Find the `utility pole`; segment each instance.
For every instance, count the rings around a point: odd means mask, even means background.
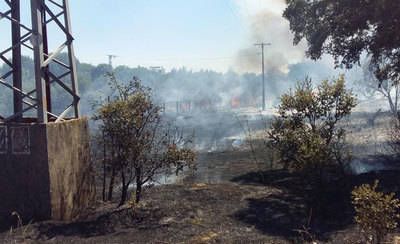
[[[264,55],[264,47],[266,46],[270,46],[271,44],[272,43],[267,43],[261,42],[263,43],[258,43],[254,45],[257,46],[261,47],[262,53],[262,110],[264,111],[266,109],[265,96],[265,72]]]
[[[117,57],[118,57],[118,56],[111,54],[109,55],[107,55],[109,60],[109,64],[112,68],[113,66],[112,60]]]

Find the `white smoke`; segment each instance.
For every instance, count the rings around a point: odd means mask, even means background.
[[[298,63],[304,61],[304,57],[306,46],[304,42],[296,46],[293,45],[293,35],[290,31],[289,27],[289,23],[282,15],[286,5],[284,0],[233,0],[239,10],[239,14],[249,30],[248,36],[245,45],[246,47],[239,51],[237,59],[234,65],[236,70],[240,72],[260,72],[260,50],[254,46],[255,43],[264,42],[273,44],[266,47],[265,54],[266,70],[278,70],[284,73],[288,73],[288,65]]]

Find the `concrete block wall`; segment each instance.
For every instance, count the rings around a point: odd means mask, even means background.
[[[85,213],[87,208],[95,202],[95,191],[93,171],[90,164],[89,132],[87,119],[78,119],[57,123],[40,124],[30,123],[24,123],[0,125],[0,226],[7,226],[16,220],[10,215],[14,211],[18,212],[26,223],[31,220],[37,221],[51,219],[65,221],[70,221],[78,218]],[[4,146],[4,134],[7,139]]]

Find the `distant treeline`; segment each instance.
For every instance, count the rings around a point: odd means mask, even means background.
[[[145,86],[152,88],[153,96],[161,103],[189,102],[202,104],[212,101],[220,106],[261,106],[261,75],[252,73],[239,74],[232,71],[222,73],[209,70],[194,71],[184,68],[173,69],[169,71],[162,69],[155,69],[143,67],[136,67],[120,66],[113,68],[107,64],[94,65],[83,63],[78,60],[77,65],[79,88],[82,99],[81,105],[83,113],[89,116],[92,112],[92,103],[99,99],[105,99],[111,92],[108,85],[108,78],[104,75],[108,72],[113,72],[118,80],[125,82],[135,77],[139,78]],[[267,103],[272,106],[279,95],[293,85],[298,80],[303,79],[307,74],[317,80],[333,76],[333,70],[319,63],[308,62],[289,66],[288,72],[283,72],[271,69],[266,73],[266,85]],[[22,58],[24,90],[31,90],[34,86],[33,60],[29,57]],[[72,101],[69,95],[61,92],[57,84],[53,84],[52,95],[54,112],[59,112]],[[12,94],[11,90],[1,87],[0,92],[0,101],[10,101]],[[10,114],[12,109],[11,104],[0,102],[0,114]],[[54,64],[50,69],[57,74],[62,74],[66,70],[61,66]],[[68,62],[66,54],[60,54],[59,61]],[[8,68],[5,64],[0,69],[1,74],[6,73]]]

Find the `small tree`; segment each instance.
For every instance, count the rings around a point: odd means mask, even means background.
[[[387,79],[379,81],[376,77],[373,72],[373,68],[371,67],[371,63],[368,62],[363,65],[363,80],[358,83],[360,90],[363,94],[369,98],[379,95],[383,96],[386,99],[390,109],[390,111],[394,118],[400,121],[399,107],[400,93],[400,85],[398,80]]]
[[[98,110],[94,119],[100,122],[100,126],[101,136],[104,147],[104,163],[109,166],[103,169],[109,171],[109,181],[108,200],[112,200],[112,194],[117,174],[120,174],[119,180],[121,188],[120,206],[127,201],[129,185],[135,184],[136,188],[136,202],[140,201],[142,193],[142,187],[147,183],[154,181],[156,176],[164,173],[168,173],[171,168],[176,167],[180,169],[177,172],[187,166],[192,167],[194,160],[194,152],[188,148],[178,148],[177,143],[183,138],[177,138],[171,129],[162,119],[160,112],[161,108],[152,102],[151,93],[150,89],[142,86],[139,80],[135,78],[124,86],[115,79],[114,75],[110,74],[110,84],[116,95],[110,100],[104,103]],[[172,152],[171,148],[176,148]]]
[[[269,134],[270,143],[273,148],[279,152],[281,160],[286,167],[306,173],[310,173],[311,176],[321,182],[323,178],[323,170],[328,166],[334,164],[339,164],[343,170],[348,158],[345,148],[345,133],[344,129],[338,127],[338,122],[351,113],[351,109],[356,106],[356,100],[352,92],[346,89],[344,77],[342,76],[332,82],[324,81],[314,89],[311,79],[306,79],[298,84],[295,90],[283,95],[278,110],[278,115],[273,122]]]
[[[400,201],[396,199],[394,193],[387,194],[377,191],[379,182],[377,179],[373,185],[365,184],[354,188],[352,192],[352,202],[356,212],[355,221],[360,227],[367,241],[374,243],[382,243],[386,235],[391,231],[397,227],[397,222],[399,218],[398,211],[400,207]]]

